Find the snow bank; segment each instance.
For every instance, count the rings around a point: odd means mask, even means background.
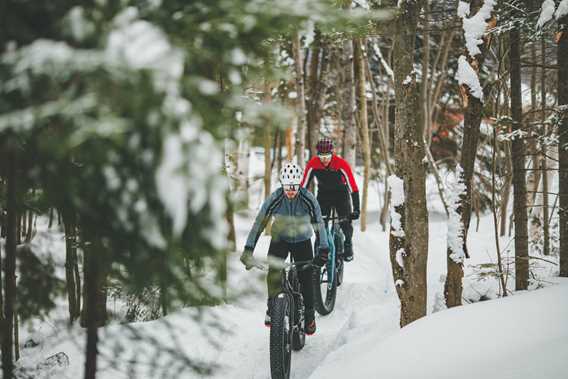
[[[355,378],[451,378],[458,377],[462,379],[475,378],[555,379],[565,377],[568,348],[568,280],[559,278],[559,285],[498,300],[490,301],[439,312],[415,322],[380,342],[372,332],[356,343],[350,344],[330,356],[310,378],[350,377]],[[339,356],[350,356],[349,360],[337,360]]]

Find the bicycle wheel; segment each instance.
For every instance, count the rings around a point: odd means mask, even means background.
[[[314,269],[313,281],[314,291],[314,307],[317,312],[322,315],[327,315],[333,311],[335,305],[337,290],[337,275],[328,275],[328,264],[319,269]]]
[[[292,308],[289,296],[285,293],[281,293],[273,299],[271,319],[270,342],[270,361],[271,375],[272,379],[287,379],[290,377],[291,357],[292,335],[292,318],[293,320]]]
[[[343,259],[344,243],[345,237],[339,225],[336,225],[334,229],[335,229],[334,238],[334,242],[336,249],[336,269],[337,285],[338,287],[343,283],[344,265]]]

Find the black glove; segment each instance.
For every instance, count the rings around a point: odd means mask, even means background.
[[[246,270],[250,270],[254,267],[253,256],[253,251],[249,249],[245,249],[240,258],[240,260],[243,264],[245,266]]]
[[[322,267],[327,263],[329,253],[329,249],[323,248],[319,250],[319,253],[312,261],[315,266]]]
[[[350,194],[352,199],[353,210],[350,216],[351,220],[356,220],[359,218],[360,214],[360,207],[359,194],[358,192],[354,192]]]

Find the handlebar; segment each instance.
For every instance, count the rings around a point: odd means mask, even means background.
[[[314,266],[312,260],[308,260],[292,262],[285,262],[278,258],[271,257],[267,257],[267,260],[262,260],[253,258],[252,263],[253,268],[259,269],[263,271],[268,271],[268,268],[273,268],[282,269],[294,267],[299,271],[304,270],[311,266]]]
[[[351,218],[347,217],[339,218],[339,216],[322,216],[322,218],[324,221],[328,221],[335,220],[339,222],[350,221],[351,221]]]

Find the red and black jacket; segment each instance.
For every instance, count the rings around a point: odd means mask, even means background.
[[[304,175],[301,183],[302,187],[307,188],[314,177],[318,180],[318,192],[322,194],[337,192],[342,192],[348,190],[351,194],[354,210],[359,211],[359,191],[353,175],[352,170],[348,162],[334,153],[328,165],[324,166],[319,157],[315,156],[310,159],[304,171]]]

